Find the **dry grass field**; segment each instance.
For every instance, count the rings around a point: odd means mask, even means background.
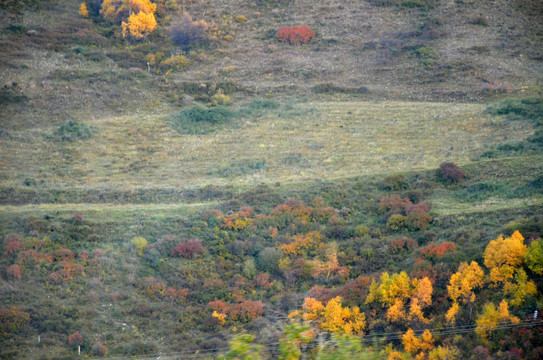
[[[54,133],[55,128],[27,129],[12,132],[10,138],[0,144],[1,150],[0,160],[4,166],[3,186],[23,186],[25,179],[32,179],[46,187],[83,187],[90,191],[98,187],[152,188],[167,187],[188,188],[209,185],[227,185],[306,181],[314,179],[330,179],[372,174],[437,168],[440,163],[447,160],[463,164],[498,142],[523,140],[533,131],[531,126],[490,117],[483,113],[484,107],[476,104],[384,102],[339,101],[294,103],[283,106],[276,110],[269,110],[261,117],[239,116],[227,127],[206,135],[180,135],[169,126],[165,116],[160,114],[129,114],[117,117],[89,119],[86,123],[95,128],[96,134],[89,138],[72,142],[49,140],[46,135]]]

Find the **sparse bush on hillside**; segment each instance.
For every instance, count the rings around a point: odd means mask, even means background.
[[[182,55],[171,55],[170,57],[164,60],[160,63],[160,67],[163,71],[182,70],[187,68],[190,64],[190,60],[184,56]]]
[[[6,105],[12,103],[18,103],[26,101],[28,99],[23,93],[20,87],[17,83],[12,83],[3,86],[0,90],[0,105]]]
[[[284,26],[280,27],[276,34],[276,38],[281,42],[287,42],[292,45],[300,45],[305,44],[312,40],[316,36],[315,32],[306,25],[300,26]]]
[[[196,104],[190,107],[173,114],[170,117],[170,121],[173,127],[179,132],[183,134],[205,134],[214,131],[216,126],[225,123],[233,117],[234,112],[221,105],[212,107],[206,107]]]
[[[209,25],[203,20],[193,21],[192,17],[188,12],[184,12],[182,18],[173,22],[169,29],[172,41],[177,45],[183,48],[188,48],[192,46],[197,45],[207,40]]]
[[[408,186],[408,184],[405,178],[402,174],[395,174],[393,175],[389,175],[384,179],[382,184],[383,188],[388,190],[397,191],[402,189],[406,189]]]
[[[52,136],[53,140],[60,141],[66,141],[71,142],[75,141],[79,139],[87,139],[91,137],[95,131],[92,127],[90,127],[84,123],[68,120],[62,124],[57,128]]]
[[[439,172],[440,177],[448,184],[454,184],[458,182],[466,176],[463,171],[455,164],[451,162],[445,162],[440,165]]]
[[[146,239],[142,237],[134,237],[131,241],[131,243],[135,246],[138,251],[138,253],[141,257],[143,253],[143,249],[147,246],[148,243]]]

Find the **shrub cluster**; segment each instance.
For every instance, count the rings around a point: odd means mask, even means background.
[[[84,123],[79,122],[70,120],[67,120],[58,127],[55,131],[53,135],[53,139],[59,141],[66,141],[71,142],[75,141],[79,139],[86,139],[91,137],[95,130]]]
[[[307,43],[313,39],[316,35],[314,31],[307,26],[304,25],[300,26],[284,26],[280,27],[276,34],[276,38],[281,42],[287,42],[292,45],[301,45]]]

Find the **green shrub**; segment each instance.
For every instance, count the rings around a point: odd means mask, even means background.
[[[388,190],[397,191],[402,189],[406,189],[408,186],[408,184],[405,178],[402,174],[395,174],[393,175],[389,175],[384,179],[382,184],[383,188]]]
[[[395,231],[399,231],[405,228],[406,227],[406,223],[407,217],[400,214],[392,214],[387,221],[386,226],[388,230]]]
[[[233,117],[235,113],[223,106],[206,107],[196,104],[188,108],[182,110],[173,114],[169,117],[169,121],[173,128],[182,134],[206,134],[216,130],[217,126],[226,123]]]
[[[278,109],[280,107],[280,103],[276,101],[268,99],[256,99],[245,107],[242,111],[244,114],[260,116],[266,111]]]
[[[18,103],[26,101],[28,99],[22,92],[20,86],[16,83],[12,83],[4,86],[0,90],[0,105],[6,105],[12,103]]]
[[[487,181],[483,181],[471,185],[467,188],[463,190],[456,194],[458,198],[469,201],[478,201],[486,199],[494,195],[499,193],[505,189],[503,185]]]
[[[265,272],[272,274],[278,272],[279,268],[279,261],[283,255],[282,251],[279,250],[273,247],[268,247],[259,252],[257,260],[257,264],[260,269]]]
[[[514,99],[506,99],[499,103],[489,106],[486,110],[487,113],[493,116],[506,115],[508,120],[517,120],[524,119],[533,121],[539,124],[543,124],[543,98],[537,98]]]
[[[68,120],[57,127],[53,134],[52,138],[57,141],[67,141],[71,142],[75,141],[79,139],[87,139],[91,137],[95,131],[95,129],[83,123],[75,121]]]

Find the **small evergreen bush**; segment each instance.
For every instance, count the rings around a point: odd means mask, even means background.
[[[182,110],[171,115],[169,120],[173,128],[182,134],[206,134],[215,130],[217,125],[223,124],[229,121],[234,116],[234,112],[221,105],[212,107],[206,107],[196,104],[188,108]]]

